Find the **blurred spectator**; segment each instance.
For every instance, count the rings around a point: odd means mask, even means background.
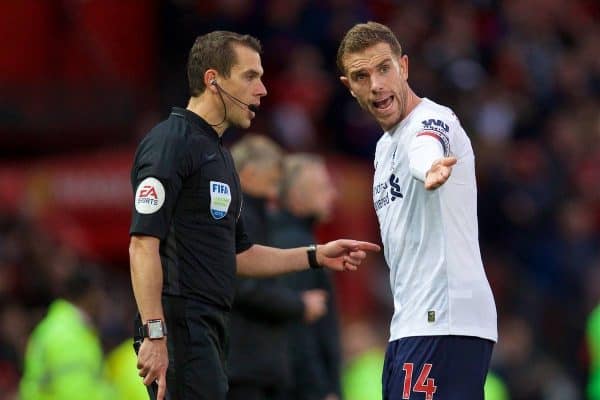
[[[4,302],[0,307],[0,391],[9,399],[17,395],[19,379],[22,369],[22,356],[25,351],[27,335],[29,331],[28,320],[26,310],[20,304],[13,302]]]
[[[580,398],[580,394],[574,381],[554,359],[540,350],[537,342],[534,338],[533,329],[524,318],[510,317],[500,321],[499,340],[495,350],[491,369],[497,371],[498,375],[504,379],[509,390],[511,399],[516,400],[542,399],[547,400],[576,400]]]
[[[340,365],[341,359],[339,323],[335,300],[335,291],[330,273],[322,269],[305,271],[284,276],[283,279],[287,286],[298,292],[317,289],[325,291],[327,295],[327,314],[311,325],[296,323],[291,328],[290,339],[293,382],[286,398],[298,400],[335,400],[341,397],[340,376]],[[287,156],[284,162],[283,174],[280,192],[280,202],[281,210],[271,219],[269,232],[273,245],[284,248],[308,245],[315,242],[314,231],[316,223],[326,221],[331,215],[336,196],[336,192],[326,167],[322,159],[314,155],[304,153]]]
[[[342,375],[342,387],[345,400],[381,400],[382,394],[381,373],[384,363],[386,341],[378,336],[375,327],[365,321],[359,321],[345,325],[342,331],[343,343],[344,364]],[[385,327],[380,331],[385,332]]]
[[[295,291],[283,285],[281,276],[263,279],[238,277],[236,284],[236,292],[230,322],[230,338],[228,367],[229,387],[227,398],[231,400],[284,400],[291,381],[291,373],[287,329],[290,322],[313,322],[326,313],[325,295],[321,290]],[[244,212],[242,216],[251,242],[268,246],[267,215],[269,202],[275,201],[278,195],[283,156],[283,150],[272,140],[262,135],[247,134],[230,149],[239,176],[244,198]]]
[[[136,367],[137,363],[137,359],[133,345],[133,339],[129,338],[124,341],[108,353],[105,361],[104,374],[107,380],[113,388],[115,393],[112,399],[117,400],[148,400],[148,394],[142,379],[139,375]]]
[[[600,399],[600,304],[591,313],[588,318],[586,334],[587,344],[589,350],[590,364],[589,378],[587,388],[587,393],[588,399]]]
[[[108,382],[102,379],[103,363],[103,353],[98,335],[94,327],[94,321],[98,314],[101,293],[96,278],[82,266],[66,276],[61,298],[53,301],[46,316],[35,328],[28,342],[24,365],[24,373],[20,386],[20,395],[22,400],[55,399],[80,399],[83,393],[88,399],[110,399],[115,397]]]
[[[509,400],[510,398],[506,386],[502,380],[497,375],[490,371],[487,376],[484,388],[484,396],[485,400]]]

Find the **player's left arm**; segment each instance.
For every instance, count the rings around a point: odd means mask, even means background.
[[[432,127],[423,126],[421,130],[417,132],[411,143],[408,154],[410,171],[413,177],[423,182],[425,189],[430,190],[436,189],[445,183],[451,175],[453,165],[457,163],[457,158],[451,155],[450,148],[449,132],[443,132],[445,130],[436,126]]]

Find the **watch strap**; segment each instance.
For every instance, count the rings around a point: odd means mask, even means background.
[[[317,244],[312,244],[307,247],[307,254],[309,265],[311,269],[319,269],[323,267],[318,263],[316,255],[317,248]]]

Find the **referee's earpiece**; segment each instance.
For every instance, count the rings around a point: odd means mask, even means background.
[[[218,84],[215,78],[213,78],[208,82],[211,87],[210,90],[217,94],[218,90]]]

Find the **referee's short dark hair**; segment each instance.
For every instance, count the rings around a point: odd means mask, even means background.
[[[191,49],[188,58],[187,71],[190,95],[193,97],[202,94],[206,88],[204,81],[204,74],[207,69],[213,68],[226,77],[229,77],[232,66],[237,62],[234,44],[242,45],[254,50],[260,54],[262,50],[259,40],[249,35],[242,35],[234,32],[226,31],[214,31],[207,34],[197,37],[194,44]]]

